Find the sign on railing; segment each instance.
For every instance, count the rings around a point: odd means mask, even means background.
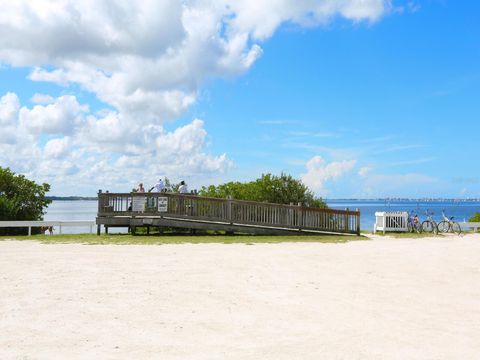
[[[132,211],[137,212],[144,212],[147,199],[145,196],[134,196],[132,200]]]
[[[168,211],[168,198],[166,197],[158,197],[158,211],[163,213]]]

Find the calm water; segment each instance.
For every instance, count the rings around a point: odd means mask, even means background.
[[[54,200],[48,207],[43,220],[82,220],[95,221],[98,206],[96,200],[59,201]],[[62,233],[69,234],[87,233],[90,231],[89,227],[62,227]],[[55,229],[54,233],[58,234],[59,229]],[[92,232],[96,232],[96,228],[94,228]]]
[[[433,211],[437,220],[441,220],[441,212],[443,208],[448,216],[454,216],[456,220],[460,221],[467,220],[476,212],[480,212],[480,202],[427,202],[405,201],[393,201],[389,202],[372,200],[327,200],[329,207],[343,210],[346,208],[353,210],[357,208],[361,210],[361,230],[369,230],[373,229],[375,218],[374,213],[377,211],[407,211],[416,210],[422,219],[426,210]],[[97,200],[79,200],[77,201],[53,201],[48,208],[44,220],[86,220],[95,221],[97,210]],[[64,227],[61,232],[74,234],[79,233],[88,233],[89,227]],[[117,229],[112,228],[111,230],[117,232],[126,232],[126,229],[121,228]]]

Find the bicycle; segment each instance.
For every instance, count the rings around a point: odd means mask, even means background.
[[[450,232],[450,231],[457,234],[458,235],[460,235],[462,231],[460,226],[457,222],[453,221],[454,217],[452,217],[448,218],[445,214],[444,210],[443,209],[442,214],[443,219],[438,225],[438,231],[445,233]]]
[[[433,218],[434,213],[427,210],[425,213],[427,217],[427,219],[422,222],[422,228],[423,232],[434,233],[436,236],[438,233],[438,226],[434,219]]]
[[[412,232],[421,233],[422,231],[422,225],[419,220],[418,216],[414,211],[410,211],[412,212],[408,215],[407,226],[408,232],[414,233]]]

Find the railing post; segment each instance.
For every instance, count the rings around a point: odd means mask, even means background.
[[[356,208],[357,213],[356,218],[356,232],[359,237],[360,235],[360,212],[359,208]]]
[[[344,216],[343,227],[345,232],[348,233],[350,232],[349,219],[349,215],[345,213]],[[349,211],[349,208],[345,208],[345,211]]]
[[[288,208],[287,211],[287,224],[292,227],[295,227],[294,217],[294,213],[292,208]],[[291,203],[290,201],[289,206],[293,206],[294,205],[292,201]]]
[[[233,223],[232,214],[232,201],[233,197],[230,195],[228,195],[227,200],[227,218],[229,223],[231,224]]]
[[[302,203],[300,202],[298,202],[297,205],[299,207],[298,214],[299,219],[298,220],[298,224],[299,230],[302,230],[304,224],[303,217],[303,212]]]
[[[101,211],[101,198],[102,190],[100,189],[99,188],[97,197],[98,205],[98,209],[97,216]]]

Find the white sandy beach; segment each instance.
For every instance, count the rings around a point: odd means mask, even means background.
[[[29,241],[0,241],[0,359],[330,359],[480,359],[480,234],[461,237],[410,239],[386,238],[342,244],[298,243],[243,245],[208,244],[190,245],[132,246],[46,245]]]

